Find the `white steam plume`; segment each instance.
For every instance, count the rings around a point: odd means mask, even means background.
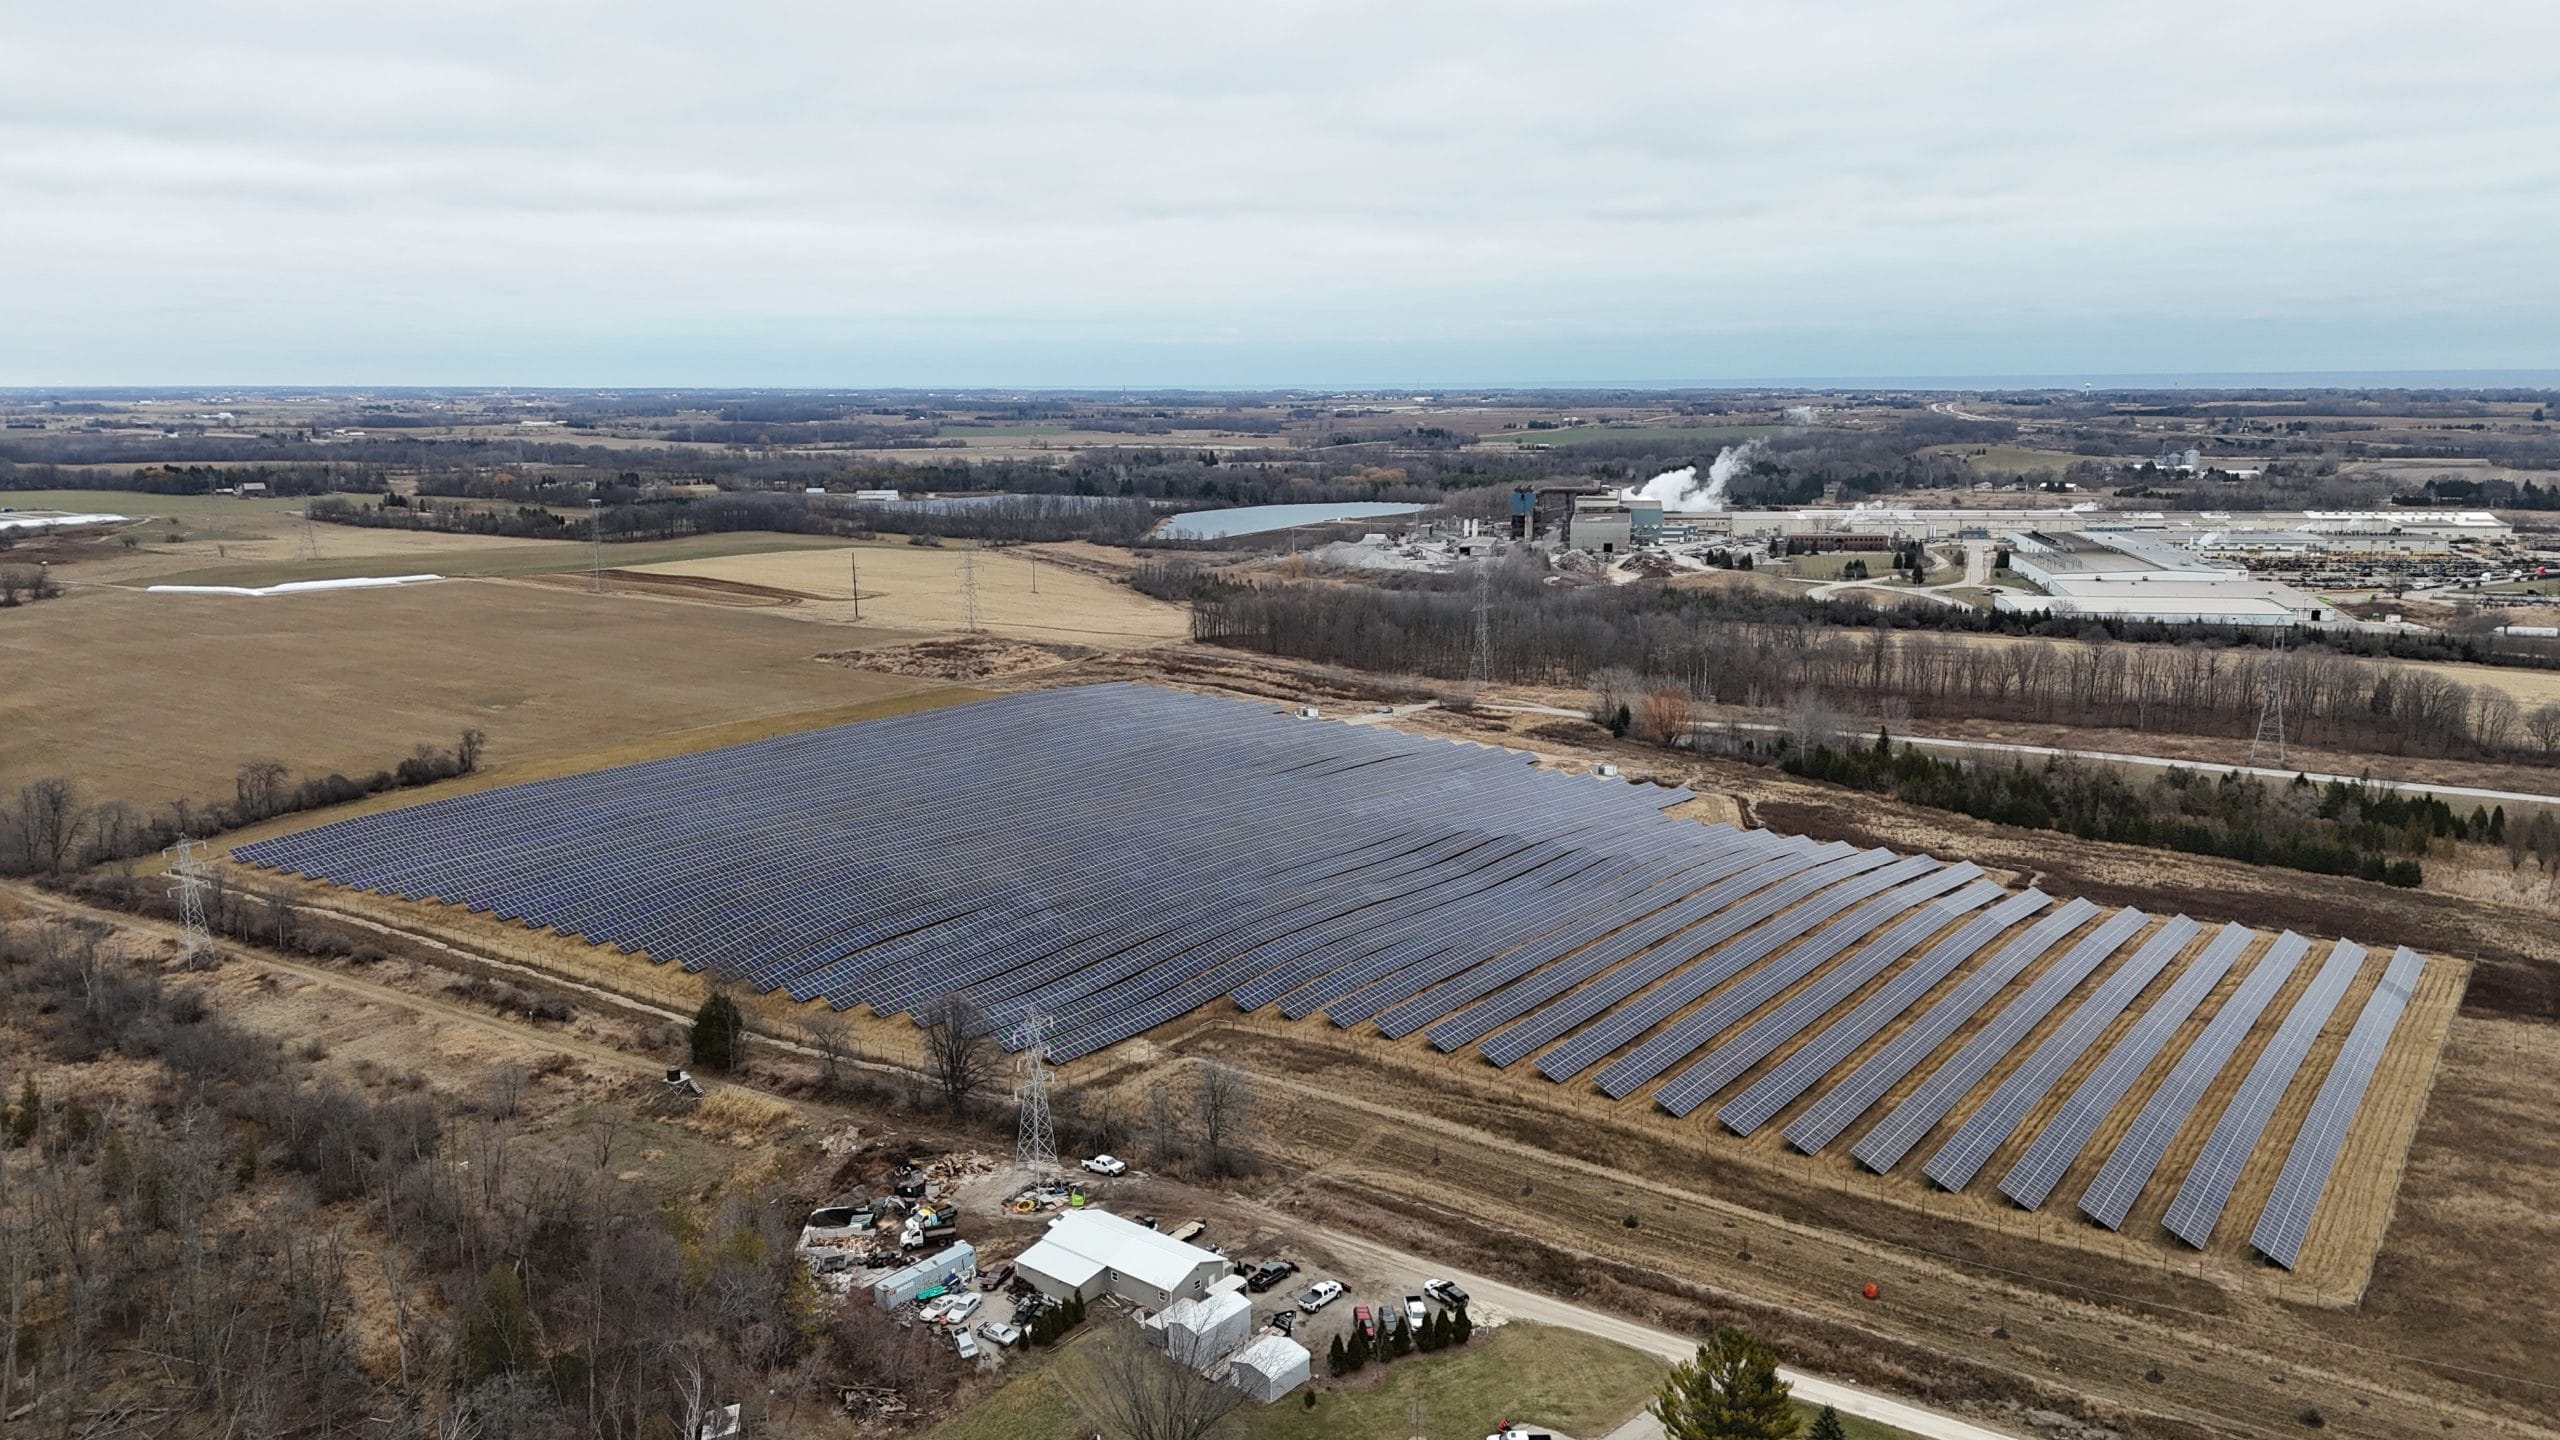
[[[1705,483],[1699,483],[1697,466],[1686,466],[1658,474],[1643,485],[1623,492],[1625,499],[1657,501],[1666,513],[1709,513],[1723,510],[1729,482],[1746,468],[1758,454],[1761,443],[1755,440],[1738,446],[1724,447],[1708,468]]]

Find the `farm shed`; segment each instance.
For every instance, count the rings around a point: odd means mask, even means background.
[[[1109,1212],[1089,1209],[1062,1214],[1043,1238],[1017,1258],[1018,1272],[1042,1293],[1056,1300],[1112,1294],[1144,1309],[1163,1310],[1179,1299],[1203,1296],[1210,1283],[1229,1268],[1224,1256],[1179,1242]]]
[[[1266,1403],[1276,1401],[1309,1380],[1311,1356],[1307,1348],[1286,1337],[1271,1335],[1260,1338],[1232,1357],[1227,1378],[1257,1400]]]

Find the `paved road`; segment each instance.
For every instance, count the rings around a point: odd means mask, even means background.
[[[1694,1355],[1698,1339],[1658,1329],[1434,1262],[1350,1233],[1292,1218],[1285,1222],[1321,1242],[1338,1255],[1354,1256],[1366,1266],[1410,1277],[1409,1288],[1432,1276],[1455,1280],[1470,1293],[1471,1302],[1488,1304],[1516,1317],[1594,1335],[1674,1362]],[[2008,1434],[1866,1390],[1782,1367],[1780,1372],[1798,1399],[1903,1429],[1931,1440],[2013,1440]],[[1663,1430],[1650,1416],[1640,1415],[1610,1434],[1606,1440],[1659,1440]]]

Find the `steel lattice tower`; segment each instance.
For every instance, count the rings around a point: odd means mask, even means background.
[[[1489,682],[1491,662],[1490,615],[1490,562],[1480,561],[1477,567],[1477,591],[1475,608],[1471,678],[1478,686]]]
[[[1016,1164],[1039,1178],[1055,1177],[1059,1169],[1049,1103],[1049,1075],[1045,1043],[1046,1017],[1034,1009],[1023,1023],[1024,1050],[1015,1063],[1019,1076],[1017,1091],[1019,1121]]]
[[[976,572],[974,563],[975,547],[963,550],[961,576],[965,630],[975,633],[981,629],[980,622]]]
[[[861,618],[859,570],[859,546],[848,549],[850,580],[852,589],[853,619],[858,622]]]
[[[2280,635],[2263,669],[2263,691],[2260,715],[2249,758],[2252,764],[2258,763],[2263,755],[2270,757],[2277,766],[2286,763],[2286,747],[2283,710],[2284,673],[2284,649]]]
[[[319,557],[315,527],[312,517],[310,503],[307,499],[301,513],[299,549],[301,560],[315,560]]]
[[[202,894],[208,883],[203,875],[200,851],[202,842],[182,837],[176,844],[163,852],[171,858],[170,873],[176,889],[182,928],[182,960],[191,960],[211,952],[212,944]]]

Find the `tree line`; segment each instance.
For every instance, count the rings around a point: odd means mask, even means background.
[[[1504,565],[1489,598],[1490,678],[1505,683],[1574,687],[1601,670],[1637,677],[1630,694],[1668,686],[1698,702],[1775,708],[1807,695],[1853,712],[1901,718],[1975,718],[2246,738],[2255,733],[2265,689],[2266,653],[2200,636],[2133,640],[2104,627],[2000,627],[1982,616],[1969,630],[2064,637],[2069,643],[2000,643],[1902,628],[1904,611],[1829,614],[1824,603],[1639,585],[1561,589],[1543,585],[1535,572]],[[2437,671],[2354,659],[2321,642],[2286,654],[2281,682],[2288,736],[2295,742],[2356,751],[2560,764],[2560,702],[2528,710],[2502,688],[2465,685]],[[1471,583],[1436,576],[1427,584],[1340,586],[1277,584],[1197,600],[1191,628],[1198,640],[1364,670],[1462,680],[1472,673],[1476,600]]]
[[[477,771],[485,745],[484,732],[471,728],[447,749],[421,743],[393,766],[354,780],[337,773],[298,779],[281,762],[260,759],[239,767],[231,799],[207,802],[176,798],[154,813],[120,799],[89,802],[73,780],[46,776],[21,784],[0,808],[0,875],[55,875],[154,854],[184,838],[200,839],[282,815],[334,805],[399,788],[413,788]]]
[[[1976,763],[1933,757],[1880,732],[1871,745],[1840,747],[1825,743],[1788,754],[1778,763],[1789,773],[2014,826],[2067,832],[2083,839],[2135,844],[2415,888],[2423,881],[2421,859],[2437,841],[2505,842],[2509,828],[2503,807],[2460,814],[2441,799],[2337,780],[2317,786],[2303,776],[2283,783],[2230,771],[2216,776],[2178,767],[2146,782],[2056,757],[2041,765]],[[2522,829],[2560,860],[2560,838],[2545,815]]]

